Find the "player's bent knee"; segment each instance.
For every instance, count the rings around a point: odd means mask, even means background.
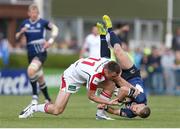
[[[36,72],[33,68],[29,67],[28,66],[27,72],[29,77],[31,78],[35,76]]]
[[[53,114],[55,115],[59,115],[63,113],[64,109],[65,108],[57,108],[57,106],[54,110]]]

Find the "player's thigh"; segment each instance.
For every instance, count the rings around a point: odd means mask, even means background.
[[[118,59],[122,69],[128,69],[132,67],[133,65],[133,63],[128,55],[121,47],[121,46],[116,44],[114,47],[114,49],[117,59]]]

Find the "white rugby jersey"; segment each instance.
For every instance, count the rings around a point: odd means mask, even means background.
[[[94,34],[90,34],[86,37],[85,42],[83,48],[88,49],[89,49],[88,56],[88,57],[99,58],[100,58],[100,36],[99,35],[95,36]]]
[[[96,90],[98,84],[106,79],[104,75],[104,65],[108,63],[110,60],[106,58],[98,58],[100,59],[92,58],[82,58],[77,61],[64,71],[64,75],[63,76],[66,81],[75,85],[81,86],[82,85],[86,83],[86,88],[90,90]]]

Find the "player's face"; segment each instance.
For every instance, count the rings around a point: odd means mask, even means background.
[[[118,76],[120,75],[115,72],[110,72],[107,70],[105,70],[104,73],[105,73],[105,77],[110,80],[114,80],[118,77],[120,77]]]
[[[129,25],[126,25],[124,26],[120,29],[124,32],[128,32],[130,30]]]
[[[139,115],[142,109],[143,109],[145,105],[143,104],[132,104],[130,108],[133,112],[134,114]]]
[[[36,9],[31,10],[33,9],[29,10],[28,14],[31,20],[33,21],[37,20],[39,15],[39,11]]]
[[[95,25],[92,29],[92,33],[95,35],[98,35],[98,29]]]

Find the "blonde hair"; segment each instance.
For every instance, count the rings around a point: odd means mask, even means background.
[[[29,4],[28,11],[34,10],[38,10],[39,13],[39,11],[38,6],[35,4],[31,4],[30,6]]]

